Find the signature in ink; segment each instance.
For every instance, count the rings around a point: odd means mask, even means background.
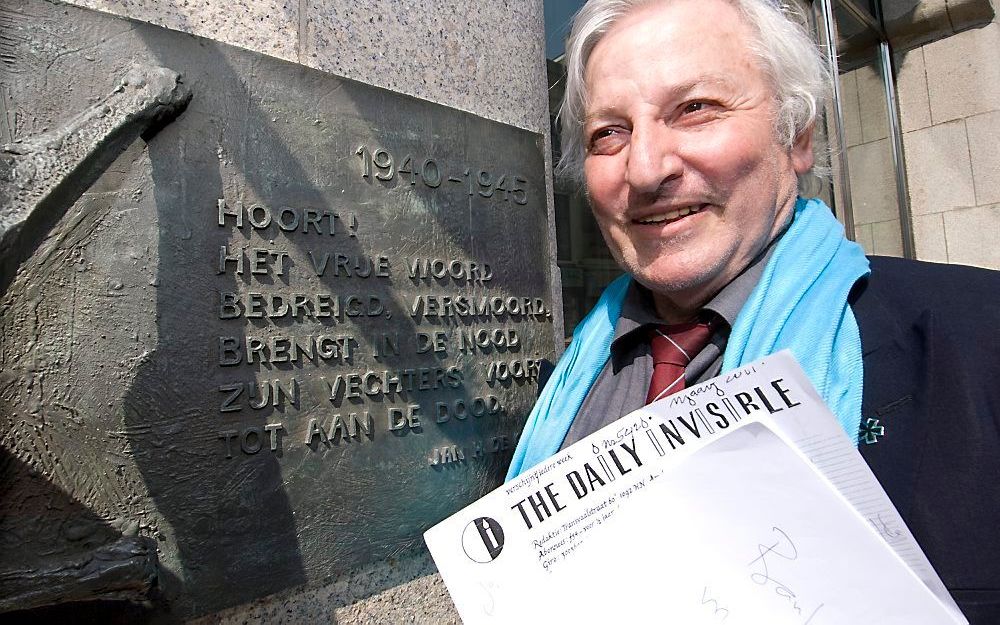
[[[734,370],[728,373],[725,379],[725,382],[728,383],[741,377],[746,375],[750,375],[756,373],[756,368],[753,366],[747,366],[742,369]]]
[[[750,575],[750,580],[759,585],[773,587],[775,594],[787,600],[791,608],[799,615],[803,615],[803,609],[795,592],[786,584],[777,580],[772,574],[772,566],[781,561],[789,562],[794,561],[798,558],[798,550],[789,536],[781,528],[774,526],[771,531],[779,535],[774,543],[769,545],[758,544],[758,556],[747,565],[755,570]],[[824,605],[820,603],[807,617],[802,625],[808,625]]]
[[[868,520],[873,527],[887,542],[891,543],[896,539],[904,535],[901,529],[890,526],[888,522],[882,518],[882,513],[878,512],[875,518],[869,516]]]
[[[721,606],[717,600],[709,596],[712,590],[707,586],[704,586],[701,602],[702,605],[713,604],[708,608],[713,610],[712,615],[718,617],[719,620],[724,622],[729,617],[729,610]]]
[[[616,433],[614,438],[609,439],[607,438],[601,440],[601,445],[592,442],[592,450],[595,455],[599,454],[603,448],[605,450],[610,449],[618,445],[627,437],[631,435],[634,446],[634,434],[642,430],[646,430],[650,428],[649,422],[646,419],[640,418],[633,422],[621,427]]]

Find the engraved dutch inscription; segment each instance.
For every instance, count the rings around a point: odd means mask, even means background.
[[[422,531],[498,485],[535,396],[541,365],[555,349],[542,137],[537,134],[250,52],[72,7],[20,0],[42,24],[79,23],[86,27],[40,29],[51,45],[16,50],[50,72],[14,83],[7,95],[28,127],[55,126],[92,106],[91,95],[120,89],[122,59],[152,59],[174,70],[195,95],[177,119],[128,145],[102,178],[69,205],[44,244],[24,261],[1,303],[5,372],[14,381],[5,389],[6,449],[30,467],[37,449],[68,450],[95,481],[59,485],[105,517],[133,521],[159,555],[159,587],[180,616],[194,616],[336,574],[419,544]],[[84,56],[78,50],[90,50],[85,72],[108,82],[74,90]],[[54,84],[65,90],[65,102],[42,97]]]

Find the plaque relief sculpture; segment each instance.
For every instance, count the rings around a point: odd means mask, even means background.
[[[202,39],[43,0],[17,0],[2,9],[10,35],[5,58],[0,175],[3,281],[0,303],[0,449],[5,493],[0,501],[0,610],[95,598],[147,597],[177,618],[195,616],[333,575],[420,544],[421,531],[497,486],[536,392],[540,367],[554,352],[542,137],[448,108]],[[12,570],[44,571],[109,553],[123,563],[116,583],[72,593],[56,588],[25,604],[38,575],[13,583]]]

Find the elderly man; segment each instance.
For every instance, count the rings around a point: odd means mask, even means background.
[[[578,13],[567,48],[567,96],[561,111],[566,171],[583,173],[592,210],[611,252],[628,274],[613,283],[578,329],[530,415],[509,472],[511,478],[560,449],[649,402],[783,348],[791,349],[852,440],[864,433],[863,454],[961,606],[973,622],[1000,622],[1000,551],[995,530],[1000,502],[1000,394],[997,340],[1000,282],[995,272],[864,256],[821,201],[797,198],[797,180],[813,169],[813,127],[831,77],[805,28],[791,10],[770,0],[593,0]]]

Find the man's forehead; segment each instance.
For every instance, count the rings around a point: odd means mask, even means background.
[[[629,10],[606,32],[597,45],[605,45],[605,41],[622,38],[626,42],[644,31],[651,39],[663,41],[682,40],[703,41],[713,35],[728,39],[747,33],[749,25],[733,2],[726,0],[662,0],[646,3],[641,3]]]

